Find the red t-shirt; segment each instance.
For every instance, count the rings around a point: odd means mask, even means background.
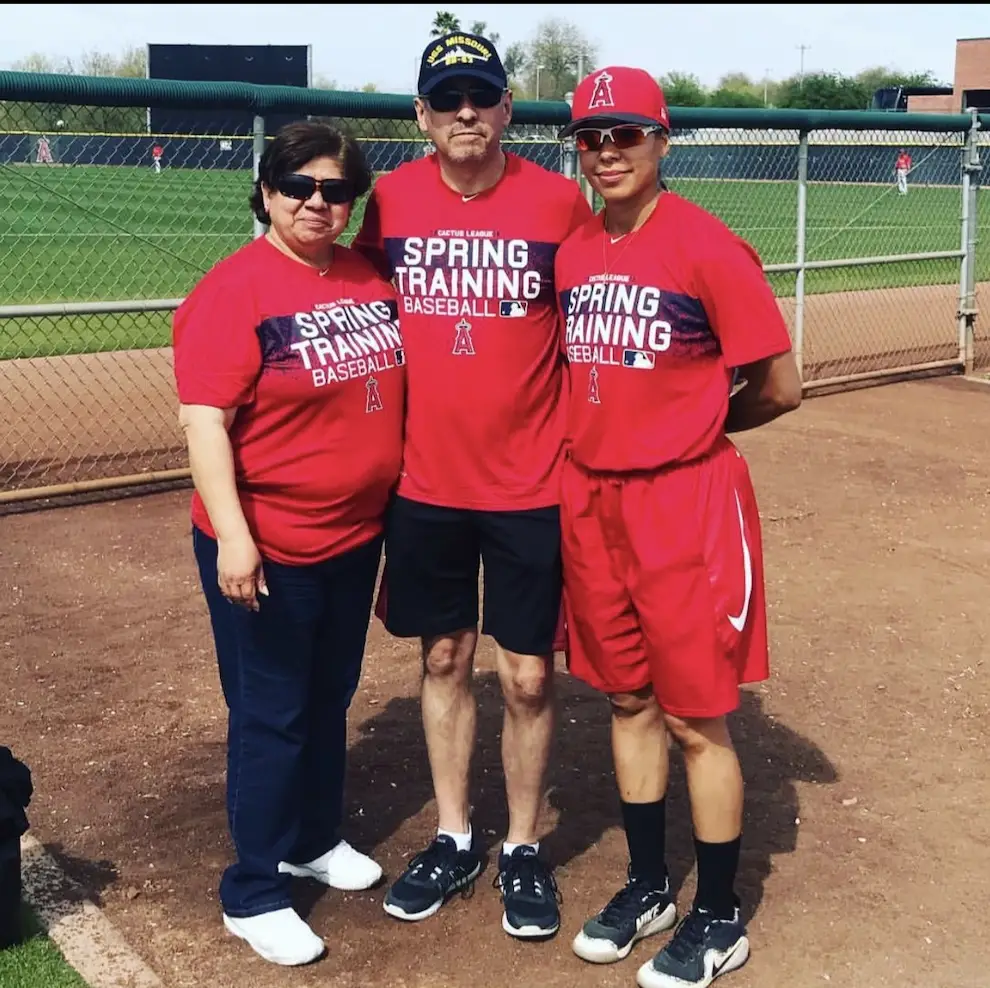
[[[239,410],[230,431],[238,490],[247,521],[262,557],[289,564],[315,563],[361,545],[381,533],[383,512],[400,470],[404,392],[404,359],[394,291],[362,257],[339,245],[327,275],[287,257],[263,236],[240,249],[208,271],[175,313],[173,332],[175,375],[180,402]],[[193,494],[192,522],[212,536],[216,536],[198,492]]]
[[[395,282],[408,358],[406,441],[399,494],[413,500],[463,509],[522,510],[559,504],[557,480],[562,454],[565,408],[561,398],[560,324],[553,281],[553,262],[559,243],[593,213],[575,182],[509,153],[503,177],[491,190],[466,198],[443,183],[435,154],[406,164],[379,179],[368,201],[363,226],[354,244]]]
[[[912,160],[909,154],[903,153],[898,155],[896,162],[896,168],[899,170],[910,170]]]
[[[791,350],[788,330],[755,251],[714,216],[673,193],[664,192],[648,221],[638,230],[615,241],[605,232],[602,212],[561,245],[556,261],[556,278],[565,325],[565,344],[570,376],[568,449],[575,462],[593,471],[648,471],[704,456],[723,432],[729,399],[732,369]]]

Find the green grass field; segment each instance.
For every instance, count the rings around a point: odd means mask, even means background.
[[[83,166],[64,168],[0,167],[0,213],[4,218],[0,240],[0,305],[182,297],[210,266],[250,239],[253,224],[247,202],[251,180],[248,172],[175,170],[156,175],[147,169]],[[811,260],[959,249],[960,193],[958,189],[914,187],[902,198],[892,186],[821,184],[808,188],[807,258]],[[170,312],[14,319],[0,322],[0,359],[166,345],[170,336]],[[717,214],[758,248],[765,264],[788,263],[795,258],[797,191],[794,183],[697,180],[672,180],[671,187]],[[926,261],[807,272],[806,290],[820,292],[957,282],[958,261]],[[774,273],[770,278],[779,296],[794,294],[795,275]],[[982,250],[977,278],[990,277],[990,251]],[[359,203],[343,241],[348,243],[360,221],[363,203]],[[983,244],[990,243],[990,217],[984,209],[980,224]]]
[[[87,988],[86,983],[65,961],[57,947],[41,930],[33,915],[25,907],[24,920],[27,937],[24,943],[0,952],[0,987],[5,988]]]

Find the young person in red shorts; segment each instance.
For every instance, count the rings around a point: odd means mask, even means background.
[[[430,42],[422,56],[415,111],[436,152],[405,164],[376,181],[355,243],[396,285],[407,352],[408,394],[403,472],[387,526],[382,617],[392,635],[421,639],[423,720],[439,815],[437,835],[388,890],[383,907],[400,920],[420,920],[434,914],[454,892],[473,883],[482,868],[469,813],[469,768],[475,741],[475,706],[470,686],[479,621],[479,565],[484,564],[483,632],[494,637],[506,714],[502,743],[509,821],[499,860],[499,884],[504,900],[503,929],[513,937],[549,937],[559,928],[559,912],[553,875],[540,856],[537,828],[553,723],[552,697],[553,645],[561,598],[559,496],[564,424],[560,323],[553,281],[553,259],[560,242],[592,214],[576,183],[500,147],[513,107],[506,75],[494,45],[485,38],[457,31]]]
[[[354,200],[369,189],[371,175],[356,142],[322,123],[301,121],[282,129],[262,155],[251,207],[268,232],[215,265],[194,287],[175,315],[173,338],[176,383],[195,489],[192,500],[193,546],[212,625],[222,687],[229,710],[227,789],[228,818],[237,858],[224,873],[219,889],[225,927],[271,963],[305,964],[323,953],[324,943],[292,908],[290,884],[294,875],[350,890],[368,888],[381,878],[381,867],[341,839],[348,707],[358,684],[381,555],[386,505],[400,470],[404,395],[404,359],[394,292],[365,259],[334,242],[347,226]]]
[[[568,453],[562,480],[562,551],[571,672],[611,699],[613,756],[630,859],[627,883],[573,940],[574,952],[591,963],[622,960],[637,940],[673,926],[677,915],[663,858],[669,733],[680,746],[685,758],[698,865],[696,902],[668,944],[637,972],[641,988],[703,987],[744,962],[750,949],[734,889],[742,823],[743,782],[725,718],[738,704],[740,685],[769,675],[759,514],[746,463],[725,433],[758,427],[799,406],[801,387],[786,327],[755,252],[718,219],[660,185],[659,164],[668,151],[669,117],[662,90],[644,70],[609,66],[584,79],[575,92],[571,121],[561,135],[574,137],[583,171],[606,206],[561,246],[555,264],[570,378]],[[730,398],[736,369],[747,384]]]

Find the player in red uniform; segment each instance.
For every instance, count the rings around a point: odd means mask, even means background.
[[[380,560],[386,507],[401,466],[404,392],[403,352],[394,290],[364,258],[334,242],[347,226],[353,201],[369,188],[372,176],[355,141],[321,123],[301,121],[280,130],[261,158],[251,206],[268,231],[217,264],[198,282],[175,314],[173,338],[176,383],[195,489],[192,500],[192,542],[211,621],[224,696],[229,709],[227,788],[228,819],[237,855],[219,883],[224,925],[268,961],[285,965],[305,964],[323,953],[323,942],[291,907],[291,875],[304,876],[343,889],[367,889],[381,877],[381,867],[341,839],[348,707],[358,684]]]
[[[788,333],[756,253],[714,216],[661,186],[659,165],[668,150],[669,117],[662,90],[644,70],[613,66],[593,73],[577,87],[566,135],[574,135],[584,173],[605,202],[605,209],[562,244],[555,263],[570,377],[568,456],[562,478],[561,524],[570,670],[611,699],[613,756],[630,859],[628,882],[573,940],[574,951],[590,962],[605,963],[625,958],[636,940],[673,926],[676,914],[664,857],[668,731],[684,751],[698,864],[698,892],[693,906],[668,945],[637,972],[641,988],[700,986],[745,962],[749,947],[734,888],[740,843],[743,783],[725,718],[738,704],[740,683],[763,680],[769,672],[759,516],[747,466],[725,433],[758,427],[800,404],[801,388]],[[747,383],[730,399],[735,368]]]
[[[387,913],[413,921],[433,915],[454,892],[474,882],[482,863],[472,836],[468,776],[476,729],[471,677],[478,635],[480,562],[484,565],[483,632],[494,637],[506,713],[502,747],[510,825],[498,862],[505,931],[514,936],[547,936],[559,927],[559,912],[552,872],[539,856],[537,825],[552,729],[551,677],[554,636],[561,604],[559,480],[565,415],[559,320],[553,281],[553,260],[560,242],[592,214],[576,183],[502,149],[500,139],[511,117],[511,94],[496,48],[485,38],[457,31],[430,42],[422,57],[416,110],[420,127],[437,149],[381,177],[373,189],[355,245],[395,281],[407,353],[408,396],[403,471],[387,527],[382,619],[391,634],[421,638],[423,654],[422,713],[439,813],[437,836],[393,885],[384,899]]]
[[[912,159],[905,149],[901,149],[895,163],[895,170],[897,182],[897,186],[899,194],[906,195],[908,191],[908,175],[912,165]]]

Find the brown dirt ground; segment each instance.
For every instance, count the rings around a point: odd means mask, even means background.
[[[164,349],[19,360],[0,361],[0,391],[5,403],[5,415],[0,418],[0,491],[31,488],[186,467],[184,446],[177,426],[171,351]],[[808,295],[805,314],[804,377],[809,382],[845,375],[957,358],[956,290],[952,285]],[[978,285],[978,307],[982,314],[976,326],[976,366],[990,368],[990,282]],[[793,335],[794,299],[780,299],[781,308]]]
[[[990,873],[988,611],[990,472],[989,388],[956,378],[898,384],[808,400],[794,415],[738,439],[755,475],[765,530],[773,664],[771,681],[747,691],[733,725],[748,785],[747,820],[740,881],[754,952],[748,966],[725,981],[740,988],[819,988],[826,984],[884,988],[986,988],[984,928],[973,912],[981,877]],[[489,868],[469,901],[455,900],[430,921],[404,926],[382,913],[382,889],[350,895],[299,884],[299,905],[329,944],[328,958],[304,970],[269,967],[221,930],[215,883],[229,856],[223,799],[224,721],[206,612],[198,589],[188,540],[187,491],[0,516],[4,608],[0,614],[0,738],[32,767],[37,791],[30,810],[33,829],[171,988],[298,988],[384,984],[406,988],[493,988],[540,985],[550,988],[633,985],[636,968],[663,940],[641,944],[623,964],[599,969],[582,963],[568,949],[574,933],[623,878],[625,856],[608,750],[607,712],[601,699],[560,672],[559,726],[546,803],[546,851],[556,864],[563,895],[563,929],[550,944],[519,944],[503,934]],[[379,858],[391,878],[431,834],[434,818],[417,701],[417,656],[412,643],[391,639],[373,622],[364,677],[352,716],[348,839]],[[498,750],[500,711],[487,641],[478,661],[480,739],[474,775],[475,826],[493,845],[505,828]],[[669,854],[683,904],[689,902],[693,883],[683,771],[674,769]]]

